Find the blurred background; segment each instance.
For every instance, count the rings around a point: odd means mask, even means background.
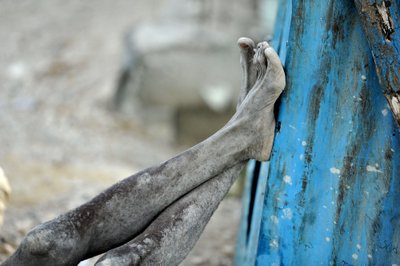
[[[278,0],[168,0],[93,0],[89,1],[71,0],[0,0],[0,165],[8,179],[12,191],[10,195],[4,180],[0,176],[0,213],[5,202],[4,222],[0,229],[0,262],[10,255],[26,233],[33,227],[85,202],[110,185],[142,169],[159,163],[207,137],[224,125],[234,112],[240,83],[240,71],[237,39],[243,35],[259,41],[270,37]],[[182,265],[231,265],[241,209],[240,183],[219,207],[197,245]],[[92,265],[91,261],[80,264]]]

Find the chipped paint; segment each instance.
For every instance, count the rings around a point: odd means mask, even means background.
[[[400,17],[399,6],[400,2],[392,0],[378,1],[373,1],[355,0],[356,7],[360,16],[363,28],[372,53],[379,82],[381,86],[381,90],[389,103],[390,107],[398,126],[400,126],[400,116],[398,110],[398,106],[392,104],[393,98],[400,99],[400,51],[399,47],[400,39],[400,35],[397,29],[400,29]]]
[[[376,166],[368,165],[367,164],[366,169],[368,172],[372,172],[383,173],[383,171],[379,170]]]
[[[392,96],[391,101],[391,106],[393,111],[396,117],[397,116],[400,114],[400,101],[398,96]]]
[[[393,34],[395,30],[394,31],[393,25],[393,21],[389,10],[387,5],[386,7],[386,1],[382,1],[381,4],[376,3],[372,5],[377,9],[377,10],[381,18],[380,19],[382,26],[382,31],[387,41],[391,41],[391,34]]]
[[[270,217],[271,221],[275,224],[278,224],[279,222],[279,218],[277,216],[273,215]]]
[[[277,239],[272,239],[269,244],[270,247],[274,249],[277,249],[279,247],[279,243]]]
[[[396,203],[400,201],[400,157],[393,154],[400,149],[399,131],[391,115],[385,115],[384,109],[393,114],[393,105],[400,99],[399,66],[399,33],[400,25],[398,1],[386,1],[385,5],[393,20],[393,28],[397,30],[390,35],[391,41],[387,44],[381,30],[380,16],[373,4],[382,5],[382,1],[314,0],[304,1],[286,1],[288,9],[293,4],[293,16],[289,21],[277,22],[277,28],[286,31],[289,24],[293,25],[286,39],[280,35],[282,53],[288,79],[285,93],[282,97],[278,118],[282,125],[280,132],[275,137],[269,172],[255,265],[271,265],[274,261],[284,265],[375,265],[384,261],[392,263],[400,260],[396,242],[400,244],[400,209]],[[279,246],[276,250],[269,247],[270,239],[276,239],[279,235]],[[285,219],[283,210],[288,208],[292,211],[291,219]],[[283,177],[290,174],[293,185],[288,187]],[[269,218],[273,215],[279,217],[279,225]],[[289,125],[297,126],[296,133]],[[392,102],[392,97],[399,97]],[[302,146],[304,140],[308,145]]]
[[[283,179],[284,182],[289,185],[292,185],[292,180],[291,176],[287,175],[285,175]]]
[[[283,214],[282,218],[284,219],[291,220],[293,218],[293,214],[291,209],[290,208],[286,208],[282,210]]]
[[[331,173],[337,175],[341,174],[340,173],[340,169],[333,167],[331,167],[330,170]]]

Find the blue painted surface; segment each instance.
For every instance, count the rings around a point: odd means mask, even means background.
[[[243,199],[243,210],[241,223],[235,259],[235,265],[254,265],[256,260],[258,243],[262,217],[263,204],[264,200],[269,169],[269,162],[261,164],[253,160],[249,162],[247,169],[247,177],[244,190]],[[252,186],[255,186],[254,196],[252,194]],[[250,202],[252,197],[255,202]]]
[[[242,265],[246,265],[248,254],[247,255],[248,249],[248,237],[249,223],[248,225],[249,217],[250,204],[251,192],[251,187],[253,183],[255,172],[256,161],[252,160],[247,164],[246,173],[246,177],[242,199],[242,210],[240,226],[238,232],[235,255],[235,265],[241,266]]]
[[[395,60],[400,58],[400,1],[374,0],[355,0],[356,7],[360,16],[371,52],[374,60],[378,78],[382,91],[387,99],[399,126],[400,126],[400,60]],[[396,99],[395,103],[392,98]]]
[[[267,175],[264,202],[255,202],[254,209],[260,208],[256,204],[262,204],[260,231],[257,237],[258,246],[255,255],[255,263],[239,265],[400,265],[400,133],[391,114],[379,83],[374,60],[357,9],[352,1],[344,0],[331,1],[325,0],[306,0],[283,1],[283,8],[292,8],[292,12],[280,12],[280,14],[292,14],[292,19],[288,28],[287,16],[279,16],[277,25],[278,49],[281,57],[285,63],[287,76],[287,86],[281,101],[278,120],[281,126],[275,137],[273,152],[269,166],[269,174],[261,172],[262,178]],[[395,56],[394,61],[399,62],[400,58]]]
[[[392,90],[396,92],[400,92],[400,61],[396,60],[400,54],[400,1],[368,0],[355,0],[355,2],[361,18],[373,57],[375,61],[383,91]],[[387,20],[388,24],[384,25],[385,23],[382,16],[375,12],[378,7],[386,9],[389,16]]]

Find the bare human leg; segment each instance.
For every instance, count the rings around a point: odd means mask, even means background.
[[[177,265],[183,260],[194,246],[212,215],[227,192],[240,173],[246,163],[244,161],[225,171],[194,189],[173,203],[165,210],[137,237],[125,244],[108,252],[100,258],[96,265],[100,266],[113,265]],[[247,38],[241,38],[238,42],[240,50],[240,60],[242,68],[242,82],[239,99],[237,109],[253,85],[254,85],[256,76],[253,62],[254,52],[254,42]]]
[[[235,166],[225,171],[196,188],[183,197],[172,204],[155,219],[150,226],[145,229],[143,233],[131,241],[117,248],[106,253],[95,266],[124,265],[178,265],[188,254],[200,236],[204,228],[221,201],[226,194],[243,167],[245,163],[240,163]],[[255,83],[261,80],[259,75],[264,75],[263,65],[267,63],[263,58],[267,48],[270,47],[266,43],[262,43],[257,50],[258,54],[254,56],[254,43],[249,39],[245,38],[241,38],[238,42],[241,52],[241,63],[243,71],[241,91],[238,104],[238,108]],[[275,53],[270,56],[277,56]]]
[[[51,221],[38,226],[29,233],[15,253],[3,265],[74,265],[85,258],[101,253],[128,241],[141,232],[164,209],[177,199],[206,181],[239,163],[252,158],[262,160],[268,159],[272,145],[274,123],[273,112],[274,103],[285,86],[284,75],[279,59],[271,48],[265,43],[261,43],[253,60],[257,68],[257,78],[253,87],[250,91],[235,115],[226,126],[208,139],[157,167],[150,168],[126,179],[110,188],[89,202]]]

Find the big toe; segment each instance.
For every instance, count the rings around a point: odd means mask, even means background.
[[[238,42],[238,46],[242,49],[249,49],[253,50],[255,45],[254,41],[252,39],[245,37],[241,37],[240,39],[239,37],[237,44]]]
[[[278,55],[274,49],[268,45],[268,46],[265,47],[264,52],[265,58],[267,59],[269,67],[273,69],[274,70],[281,70],[281,68],[283,72],[282,64]]]

